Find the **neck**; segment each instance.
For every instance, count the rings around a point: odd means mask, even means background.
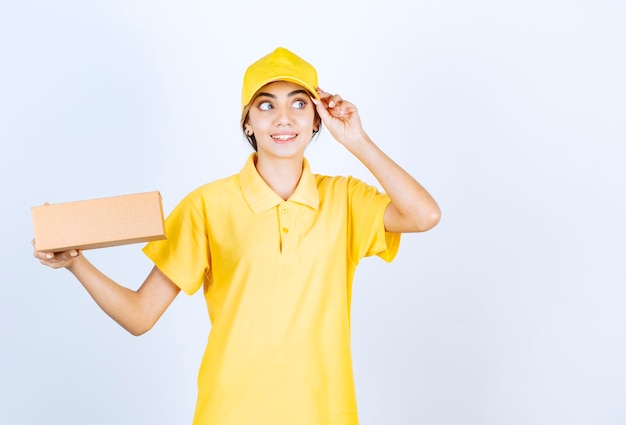
[[[303,166],[303,157],[296,160],[293,158],[276,158],[270,159],[262,157],[257,157],[256,168],[259,174],[272,190],[279,195],[282,199],[287,200],[294,193],[302,174]]]

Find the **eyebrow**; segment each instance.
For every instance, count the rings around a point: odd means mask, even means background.
[[[299,89],[292,91],[287,94],[287,98],[293,96],[297,94],[303,94],[308,95],[307,91],[303,89]],[[260,92],[257,96],[257,98],[263,96],[269,97],[275,99],[277,98],[277,96],[273,94],[265,92]]]

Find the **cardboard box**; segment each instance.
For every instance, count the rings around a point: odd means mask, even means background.
[[[161,195],[157,191],[41,206],[31,208],[36,249],[40,251],[60,252],[75,249],[81,250],[114,246],[165,239],[164,220]]]

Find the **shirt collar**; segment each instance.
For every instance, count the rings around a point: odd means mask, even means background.
[[[255,167],[256,153],[252,153],[249,157],[239,174],[239,178],[242,192],[247,202],[255,214],[265,211],[278,205],[284,201],[281,197],[274,192],[261,177]],[[308,162],[305,157],[303,161],[303,168],[302,175],[295,191],[288,201],[302,204],[314,209],[318,209],[319,203],[319,193],[315,178],[311,172]]]

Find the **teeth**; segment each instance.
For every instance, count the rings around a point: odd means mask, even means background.
[[[284,140],[288,140],[294,137],[293,135],[276,135],[271,137],[275,138],[273,139]]]

